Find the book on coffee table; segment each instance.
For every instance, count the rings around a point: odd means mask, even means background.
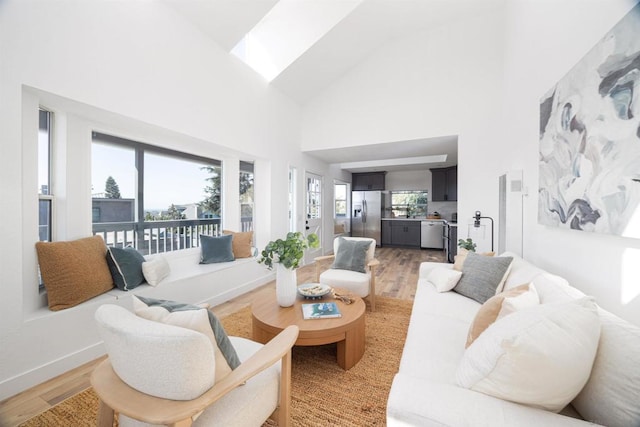
[[[316,319],[337,318],[342,316],[335,302],[320,302],[316,303],[302,304],[302,311],[304,319]]]

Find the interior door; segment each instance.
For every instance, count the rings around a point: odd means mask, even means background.
[[[305,236],[313,232],[319,237],[319,248],[309,248],[305,254],[305,264],[312,263],[315,257],[322,255],[323,240],[322,242],[323,231],[322,222],[323,218],[322,211],[323,206],[322,201],[322,193],[323,183],[322,176],[307,172],[305,174],[306,203],[305,210],[306,217],[305,220]]]

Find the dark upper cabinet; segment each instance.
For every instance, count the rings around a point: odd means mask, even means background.
[[[457,166],[454,167],[431,169],[432,175],[432,201],[457,201]]]
[[[446,183],[447,193],[446,191],[447,200],[457,201],[457,167],[447,168],[446,177]]]
[[[432,175],[432,201],[445,201],[447,193],[447,184],[446,169],[431,169]]]
[[[385,190],[385,172],[377,172],[373,173],[356,173],[352,174],[352,191]]]

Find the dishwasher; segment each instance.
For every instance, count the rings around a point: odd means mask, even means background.
[[[438,220],[427,220],[425,221],[421,221],[421,248],[438,249],[442,250],[444,247],[444,243],[443,239],[444,233],[444,221]]]

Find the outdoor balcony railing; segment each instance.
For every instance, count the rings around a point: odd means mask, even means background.
[[[93,223],[93,235],[101,235],[108,246],[117,247],[133,246],[144,255],[180,250],[200,246],[200,235],[218,236],[222,233],[219,217],[214,219],[182,220],[130,222]],[[252,217],[242,217],[241,222],[241,231],[249,231],[253,229]]]

